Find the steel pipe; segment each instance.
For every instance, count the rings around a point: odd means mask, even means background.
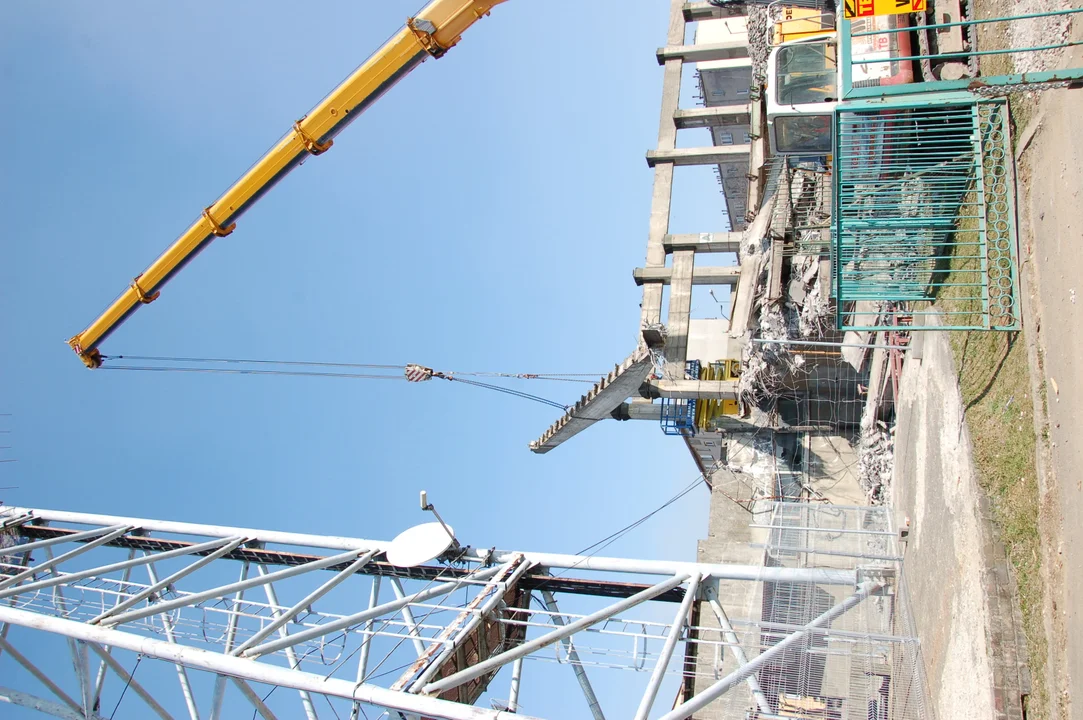
[[[522,658],[518,658],[513,662],[511,683],[509,691],[508,710],[511,712],[516,712],[518,708],[518,699],[521,679],[522,667]]]
[[[34,566],[29,567],[25,570],[0,582],[0,590],[17,585],[24,579],[54,567],[58,564],[77,556],[117,538],[133,529],[133,526],[113,526],[105,529],[106,533],[87,543],[55,557],[50,556],[46,561]],[[51,550],[48,545],[44,547]]]
[[[228,542],[207,555],[198,559],[193,563],[177,571],[163,579],[158,580],[152,564],[147,565],[153,583],[148,587],[112,608],[89,621],[92,624],[97,624],[128,609],[143,600],[149,598],[162,589],[210,563],[220,557],[231,552],[244,542],[244,538],[237,537],[232,539]]]
[[[585,698],[594,720],[605,720],[603,711],[572,641],[570,638],[563,638],[562,643]],[[552,618],[554,623],[563,627],[566,623],[564,617],[559,612],[555,597],[551,591],[542,590],[543,603],[547,610],[553,613]]]
[[[229,654],[235,641],[238,621],[238,614],[237,609],[243,600],[245,590],[242,588],[236,592],[233,602],[233,609],[228,612],[230,616],[228,621],[223,652]],[[221,711],[226,685],[226,677],[219,673],[215,679],[212,697],[211,711],[209,720],[220,720]],[[249,562],[243,562],[238,582],[242,582],[247,579],[250,567]]]
[[[506,563],[521,553],[529,563],[547,568],[559,568],[593,571],[671,576],[680,573],[690,575],[695,572],[718,579],[781,582],[811,582],[819,584],[857,586],[856,573],[845,570],[806,568],[774,568],[751,565],[738,565],[646,560],[533,552],[497,550],[489,557],[488,552],[475,549],[463,557],[465,561]],[[150,530],[161,532],[226,538],[241,535],[266,543],[331,549],[364,551],[373,550],[385,551],[391,542],[386,541],[305,534],[222,526],[197,524],[50,510],[18,508],[8,508],[10,514],[31,513],[36,518],[50,521],[86,524],[111,525],[127,523]]]
[[[108,645],[165,661],[261,683],[338,697],[423,716],[448,720],[541,720],[532,717],[459,704],[434,698],[393,691],[367,684],[356,685],[353,681],[327,677],[306,672],[229,656],[198,648],[183,646],[114,629],[89,625],[56,617],[0,606],[0,621],[83,641]]]
[[[718,681],[705,690],[663,716],[660,720],[685,720],[728,691],[792,645],[820,626],[847,612],[871,594],[883,587],[883,583],[867,581],[861,584],[855,593],[760,654],[754,659]]]
[[[76,572],[57,575],[46,579],[17,586],[0,592],[0,599],[16,594],[20,594],[47,588],[60,584],[66,584],[94,576],[103,576],[119,570],[129,571],[133,567],[182,556],[216,549],[229,541],[225,539],[217,539],[200,544],[152,555],[146,555],[139,557],[131,557],[127,560]]]
[[[230,652],[234,655],[240,655],[245,650],[258,643],[291,620],[303,610],[310,606],[355,573],[376,555],[376,551],[372,551],[359,558],[286,611],[278,614],[274,620],[235,649]]]
[[[6,703],[17,706],[24,707],[65,720],[88,720],[88,716],[83,713],[81,709],[77,712],[70,709],[61,704],[8,688],[0,686],[0,703]],[[107,720],[97,713],[90,713],[89,720]]]
[[[253,647],[244,653],[244,657],[256,657],[282,649],[339,630],[362,623],[371,618],[375,618],[391,612],[396,612],[410,603],[423,602],[431,598],[452,592],[461,586],[464,582],[472,580],[484,580],[497,572],[500,568],[491,568],[477,572],[467,578],[461,578],[455,581],[442,584],[352,615],[329,622],[307,630],[292,634],[287,637]]]
[[[132,677],[112,655],[104,650],[98,643],[88,640],[84,640],[90,647],[118,676],[133,691],[142,698],[155,713],[164,720],[172,720],[172,717],[142,685]]]
[[[652,708],[674,650],[680,638],[681,633],[688,618],[692,603],[695,599],[701,578],[696,574],[691,577],[684,598],[675,617],[644,694],[635,716],[635,720],[648,720],[649,715]]]
[[[363,637],[360,648],[356,681],[358,685],[362,684],[366,678],[367,672],[368,660],[370,653],[374,620],[370,618],[364,624]],[[372,578],[368,607],[369,611],[378,605],[381,577],[377,575]],[[360,703],[354,702],[351,709],[350,720],[357,720],[360,713]]]
[[[537,650],[559,641],[629,608],[634,607],[676,587],[686,581],[690,576],[682,574],[669,579],[640,592],[635,595],[582,618],[562,628],[558,628],[540,637],[487,659],[426,686],[424,692],[431,695],[442,692],[485,674],[519,657],[524,657]]]
[[[300,690],[299,694],[307,720],[318,720],[313,702],[309,693],[305,690]],[[268,582],[263,585],[266,598],[272,611],[272,616],[276,615],[281,607],[272,582]],[[293,647],[285,647],[285,653],[291,669],[296,670],[300,668],[300,662]],[[269,574],[265,565],[257,564],[257,572],[261,577],[268,578]],[[284,628],[280,628],[279,633],[283,638],[287,637],[289,632]]]
[[[706,592],[709,603],[719,622],[724,640],[729,646],[737,662],[739,668],[748,664],[748,658],[734,630],[724,609],[718,599],[714,587],[707,587]],[[745,679],[760,711],[764,713],[771,712],[771,707],[755,674],[751,674]]]
[[[121,614],[106,619],[103,624],[116,625],[141,619],[148,616],[172,610],[181,607],[193,606],[205,600],[216,598],[240,590],[259,586],[268,582],[280,580],[338,564],[351,561],[356,557],[359,551],[353,550],[308,563],[304,565],[292,567],[264,576],[252,578],[196,593]]]
[[[409,604],[403,604],[400,610],[403,619],[416,653],[419,658],[423,657],[426,652],[426,647],[423,641],[416,621],[410,608]],[[403,600],[407,596],[398,577],[391,576],[391,583],[394,593],[399,600]]]
[[[186,669],[183,665],[176,664],[175,667],[189,714],[190,720],[199,720],[199,714],[191,688]],[[176,643],[174,628],[171,618],[167,615],[162,615],[160,619],[168,641],[172,643]],[[158,584],[159,580],[153,562],[147,565],[147,572],[152,585]],[[104,649],[109,652],[108,648]]]
[[[37,679],[57,697],[73,710],[81,714],[82,710],[81,706],[61,689],[57,684],[5,639],[0,638],[0,647],[10,654],[15,661],[21,665]]]

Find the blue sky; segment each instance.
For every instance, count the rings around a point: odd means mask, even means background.
[[[12,4],[0,25],[0,73],[7,110],[0,119],[8,145],[0,176],[7,217],[0,266],[5,351],[0,357],[0,407],[16,463],[0,465],[1,498],[10,504],[385,539],[423,519],[415,505],[423,487],[464,540],[478,545],[574,552],[653,509],[696,476],[685,446],[650,423],[602,423],[547,456],[534,456],[526,448],[557,416],[554,409],[455,384],[87,371],[65,344],[297,119],[417,10],[415,2],[345,3],[228,2],[211,6],[117,2]],[[605,372],[635,347],[640,293],[630,274],[644,259],[652,175],[642,156],[656,141],[661,74],[653,52],[665,40],[665,2],[587,3],[564,1],[501,5],[442,60],[424,63],[341,135],[330,152],[306,162],[242,218],[234,235],[215,242],[102,347],[106,354],[184,355],[428,365],[438,369],[525,372]],[[707,525],[705,489],[607,550],[607,554],[691,559]],[[725,230],[722,199],[710,172],[680,169],[673,232]],[[559,383],[522,388],[572,403],[581,388]]]

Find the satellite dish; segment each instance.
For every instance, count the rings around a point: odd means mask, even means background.
[[[455,541],[452,535],[453,530],[449,525],[446,529],[440,521],[414,526],[401,533],[391,542],[386,551],[387,561],[393,565],[405,568],[417,566],[437,558],[449,549]]]

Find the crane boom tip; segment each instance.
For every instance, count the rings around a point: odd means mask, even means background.
[[[90,369],[94,369],[100,367],[102,363],[102,357],[98,348],[84,349],[81,342],[81,335],[76,335],[68,341],[69,346],[73,349],[83,363]]]

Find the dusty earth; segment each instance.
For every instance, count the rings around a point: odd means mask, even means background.
[[[1033,110],[1027,127],[1017,129],[1020,242],[1025,319],[1032,342],[1029,350],[1036,401],[1035,414],[1039,444],[1039,479],[1042,498],[1041,514],[1043,566],[1047,586],[1045,616],[1049,650],[1047,691],[1054,704],[1047,716],[1083,720],[1083,579],[1083,435],[1080,431],[1083,407],[1083,196],[1083,90],[1050,90],[1033,99]],[[1083,53],[1076,48],[1057,63],[1063,67],[1083,67]],[[1083,37],[1083,23],[1073,23],[1072,40]]]

